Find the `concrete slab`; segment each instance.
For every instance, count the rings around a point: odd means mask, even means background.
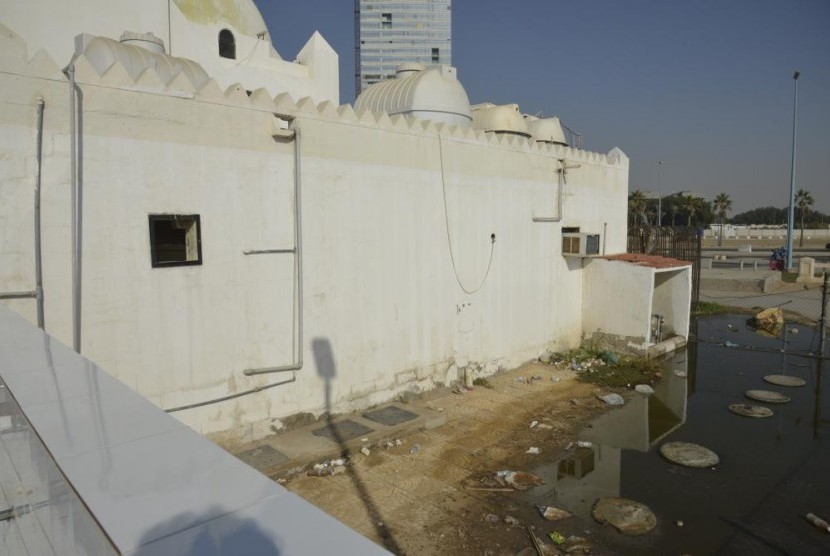
[[[331,430],[326,423],[319,422],[265,438],[247,447],[240,455],[259,450],[275,451],[285,456],[284,461],[275,461],[273,465],[253,465],[263,473],[272,476],[286,474],[302,469],[313,463],[357,453],[364,446],[372,448],[388,441],[405,437],[414,433],[439,427],[447,421],[444,414],[429,407],[429,402],[425,400],[418,400],[409,404],[403,409],[397,404],[387,404],[367,413],[387,414],[402,417],[409,413],[414,416],[398,423],[393,419],[389,420],[389,425],[367,419],[360,415],[346,415],[336,418],[332,422],[337,430],[342,432],[339,438],[331,434]]]

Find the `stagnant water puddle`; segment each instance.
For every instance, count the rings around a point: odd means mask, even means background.
[[[746,327],[746,314],[702,318],[693,324],[693,332],[700,340],[665,361],[664,377],[652,396],[639,396],[595,420],[579,437],[592,446],[574,449],[562,460],[546,463],[531,471],[545,478],[546,485],[529,491],[527,502],[543,505],[556,505],[587,519],[597,498],[622,496],[648,505],[658,517],[657,529],[642,537],[626,537],[607,527],[599,529],[597,542],[611,552],[639,554],[830,554],[830,533],[815,528],[804,517],[809,511],[830,520],[830,401],[829,368],[819,380],[816,359],[727,347],[723,343],[769,349],[816,350],[817,334],[810,327],[789,324],[779,337],[764,337]],[[720,455],[720,463],[712,469],[692,469],[671,464],[659,455],[659,446],[668,441],[682,441],[704,445]],[[765,405],[775,411],[772,417],[759,419],[737,416],[727,409],[732,402]],[[745,399],[744,392],[753,388],[786,393],[793,400],[785,404],[763,404]],[[806,387],[781,387],[766,383],[762,378],[773,373],[804,378]]]

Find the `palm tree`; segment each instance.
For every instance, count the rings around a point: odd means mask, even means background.
[[[640,190],[635,190],[629,195],[628,204],[629,210],[633,217],[633,220],[635,224],[641,223],[648,201],[644,192]]]
[[[801,229],[799,244],[799,248],[803,246],[804,232],[804,221],[805,215],[809,212],[810,207],[814,205],[815,201],[810,192],[800,189],[796,192],[795,199],[795,205],[799,210]]]
[[[732,206],[732,202],[728,194],[724,193],[719,193],[715,198],[713,202],[713,209],[719,217],[720,221],[720,229],[718,246],[722,246],[723,236],[723,223],[727,212],[731,211]]]
[[[685,196],[681,194],[679,201],[679,209],[687,214],[687,226],[691,227],[692,220],[695,214],[701,212],[703,205],[703,199],[692,195]]]

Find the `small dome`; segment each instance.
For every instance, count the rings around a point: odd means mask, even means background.
[[[468,97],[462,85],[454,76],[449,67],[445,66],[423,69],[422,65],[406,64],[398,68],[398,75],[394,78],[377,83],[369,87],[360,94],[355,103],[355,110],[367,109],[374,112],[384,112],[390,115],[402,114],[422,119],[432,120],[461,125],[469,125],[472,118]]]
[[[527,124],[524,119],[517,104],[495,105],[491,103],[484,103],[472,106],[473,126],[477,129],[489,132],[506,133],[510,133],[520,135],[526,137],[530,136]]]
[[[527,123],[530,134],[537,142],[543,142],[563,145],[568,146],[563,129],[558,117],[544,118],[539,118],[534,116],[526,115],[524,117]]]

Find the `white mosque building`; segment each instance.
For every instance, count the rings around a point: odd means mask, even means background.
[[[199,432],[226,443],[255,439],[282,427],[283,418],[299,413],[347,412],[385,402],[404,391],[419,391],[518,365],[545,352],[574,348],[588,336],[614,337],[620,346],[648,350],[650,314],[665,314],[666,328],[685,338],[688,327],[689,268],[612,257],[625,251],[629,161],[620,149],[599,153],[568,147],[557,119],[525,118],[517,105],[471,105],[453,67],[404,66],[396,78],[368,88],[353,105],[339,105],[338,56],[316,32],[292,62],[281,58],[252,0],[0,0],[0,300]],[[329,371],[321,372],[320,357],[330,358]]]

